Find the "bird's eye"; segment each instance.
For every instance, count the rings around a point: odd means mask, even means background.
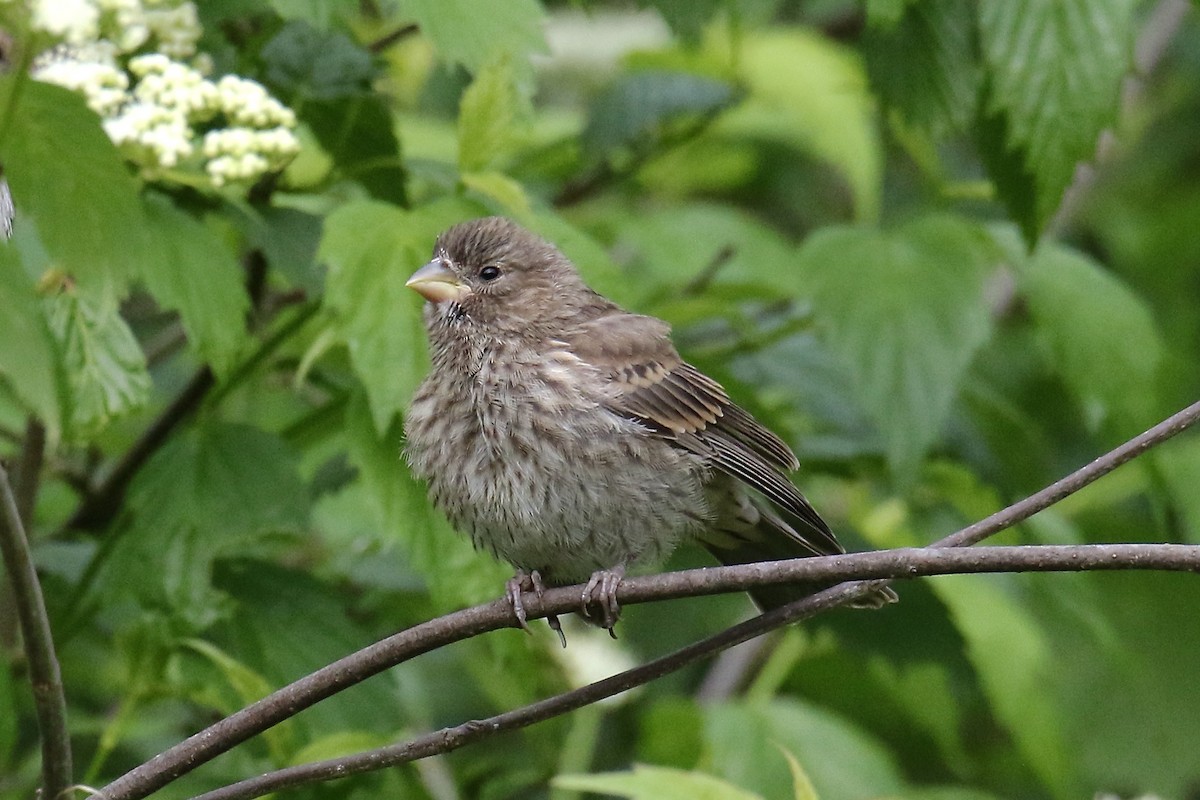
[[[494,265],[489,265],[480,269],[478,275],[481,280],[489,282],[494,280],[501,276],[501,271],[499,267]]]

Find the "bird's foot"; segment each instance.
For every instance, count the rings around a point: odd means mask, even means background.
[[[620,616],[620,607],[616,597],[616,591],[625,574],[625,565],[619,565],[609,570],[598,570],[592,574],[582,593],[582,612],[584,617],[595,622],[607,630],[612,638],[617,638],[613,629]],[[600,613],[598,618],[592,616],[591,607],[594,603]]]
[[[524,591],[533,591],[540,600],[546,588],[539,573],[536,569],[529,572],[517,570],[516,574],[505,583],[505,595],[511,606],[520,627],[528,633],[532,633],[527,623],[527,619],[522,597]],[[548,615],[546,619],[550,628],[557,633],[563,647],[566,648],[566,639],[557,615]]]

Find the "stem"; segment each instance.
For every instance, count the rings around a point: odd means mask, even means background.
[[[51,800],[58,798],[72,785],[72,756],[67,725],[67,710],[59,665],[56,655],[46,607],[15,496],[5,468],[0,465],[0,549],[15,596],[17,612],[29,666],[31,684],[42,745],[42,797]]]
[[[39,486],[40,476],[44,460],[46,439],[46,429],[37,418],[30,416],[27,420],[23,441],[21,459],[18,465],[15,484],[15,493],[18,512],[26,528],[30,527]]]

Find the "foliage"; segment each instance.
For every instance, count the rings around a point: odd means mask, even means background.
[[[456,0],[352,3],[198,3],[201,49],[217,71],[259,82],[295,114],[299,154],[281,171],[250,184],[209,180],[194,164],[154,170],[130,162],[80,95],[28,77],[29,58],[48,42],[18,3],[0,7],[0,24],[19,36],[17,65],[0,80],[0,159],[17,207],[13,239],[0,249],[0,459],[19,464],[30,423],[49,436],[30,530],[62,661],[81,782],[99,786],[223,714],[382,635],[500,593],[508,568],[474,552],[431,508],[401,460],[403,410],[427,366],[419,298],[403,286],[448,224],[493,212],[512,216],[557,242],[597,289],[635,310],[667,318],[684,353],[793,445],[805,466],[796,481],[854,547],[921,545],[1036,489],[1196,397],[1200,386],[1200,189],[1200,17],[1162,13],[1174,0],[920,0],[567,2]],[[751,797],[1066,798],[1102,793],[1183,796],[1200,786],[1197,584],[1186,576],[1098,575],[951,577],[898,586],[903,602],[878,613],[837,612],[772,641],[727,694],[706,695],[709,665],[661,680],[629,698],[414,766],[295,794],[427,797]],[[532,637],[510,631],[421,658],[334,698],[162,791],[178,798],[273,768],[363,748],[534,701],[580,678],[541,625]],[[1200,446],[1182,439],[1008,534],[1010,542],[1200,541]],[[568,631],[595,671],[664,653],[750,611],[742,597],[629,609],[616,642]],[[8,594],[0,591],[0,798],[31,797],[38,780],[35,722]],[[1123,92],[1139,34],[1141,82]],[[698,563],[685,547],[671,565]]]

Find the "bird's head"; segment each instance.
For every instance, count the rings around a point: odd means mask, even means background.
[[[431,261],[412,275],[406,284],[430,301],[433,320],[442,323],[464,323],[500,335],[516,335],[553,327],[576,316],[582,305],[598,298],[585,285],[571,262],[553,245],[505,217],[489,217],[461,223],[447,230],[437,240]]]

